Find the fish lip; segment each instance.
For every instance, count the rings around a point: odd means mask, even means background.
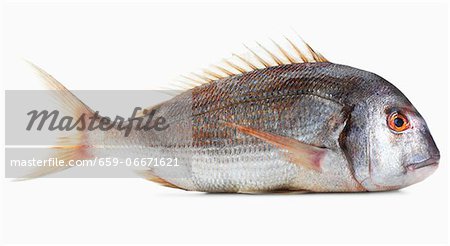
[[[427,167],[435,167],[439,165],[439,158],[429,158],[431,159],[427,159],[427,160],[415,163],[413,163],[406,165],[406,167],[408,171],[412,171]]]

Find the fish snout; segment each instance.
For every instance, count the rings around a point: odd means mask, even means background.
[[[439,153],[435,154],[434,154],[429,158],[425,160],[412,163],[408,164],[405,166],[408,171],[414,171],[420,169],[429,167],[430,168],[435,168],[439,165],[440,155]]]

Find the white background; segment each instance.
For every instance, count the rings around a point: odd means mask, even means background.
[[[39,3],[28,1],[4,2],[2,15],[3,27],[2,84],[5,89],[37,89],[41,87],[34,73],[20,59],[25,58],[43,67],[70,89],[147,89],[160,88],[178,75],[196,70],[242,49],[241,44],[281,37],[297,32],[332,62],[350,65],[377,73],[390,81],[404,92],[426,119],[442,155],[441,166],[435,174],[423,182],[400,191],[368,194],[246,195],[226,195],[208,194],[168,189],[140,179],[42,179],[25,182],[2,181],[3,237],[5,242],[50,243],[89,243],[106,242],[114,243],[147,242],[329,242],[421,243],[434,242],[448,242],[448,29],[447,5],[443,2],[430,4],[399,2],[394,3],[318,2],[296,3],[292,1],[272,2],[235,1],[230,3],[186,2],[118,2],[88,1],[84,3],[53,1]],[[110,110],[101,105],[89,105],[98,110]],[[118,98],[126,104],[131,102],[129,98]]]

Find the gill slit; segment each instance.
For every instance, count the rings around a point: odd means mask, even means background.
[[[369,170],[368,171],[369,175],[368,179],[376,186],[379,186],[373,182],[372,175],[372,171],[371,154],[370,142],[371,136],[371,132],[369,128],[368,132],[367,136],[368,136],[367,140],[366,149],[368,157],[368,166]]]
[[[347,147],[345,143],[345,139],[347,138],[347,133],[349,125],[349,123],[351,120],[351,113],[353,110],[354,106],[348,107],[350,106],[345,106],[343,109],[345,116],[346,120],[345,121],[344,127],[338,138],[338,144],[343,152],[345,158],[347,162],[347,167],[350,172],[351,177],[356,184],[356,188],[360,191],[368,191],[356,177],[356,173],[355,171],[353,158],[350,155],[348,151]]]

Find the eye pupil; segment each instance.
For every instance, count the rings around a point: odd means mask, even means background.
[[[404,124],[404,120],[400,118],[395,118],[394,121],[394,125],[397,127],[402,127]]]
[[[406,116],[399,112],[393,112],[388,116],[387,120],[387,124],[388,126],[392,131],[400,133],[410,128],[410,124],[408,119]]]

